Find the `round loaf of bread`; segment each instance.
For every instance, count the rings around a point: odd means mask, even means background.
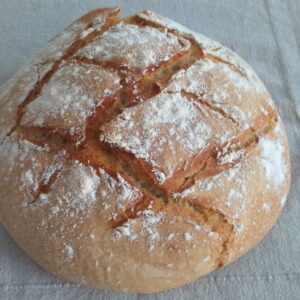
[[[103,8],[94,10],[80,18],[51,40],[48,44],[31,62],[0,88],[0,221],[20,247],[42,267],[61,278],[90,286],[112,290],[147,293],[161,291],[185,284],[217,268],[228,264],[258,243],[274,224],[285,202],[290,182],[290,166],[288,145],[284,127],[265,87],[253,70],[240,58],[227,48],[170,20],[148,11],[123,19],[118,19],[119,8]]]

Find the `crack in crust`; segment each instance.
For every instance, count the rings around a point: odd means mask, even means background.
[[[122,87],[119,98],[110,106],[104,104],[98,107],[94,115],[88,119],[86,129],[86,135],[88,136],[90,132],[95,130],[98,132],[101,125],[109,121],[118,115],[121,114],[124,109],[135,105],[141,102],[149,99],[160,93],[167,85],[172,77],[178,72],[182,70],[185,70],[195,63],[199,59],[203,58],[203,54],[201,48],[192,41],[190,48],[174,55],[168,60],[163,62],[156,66],[150,68],[144,75],[139,78],[132,80],[129,78],[136,72],[125,67],[121,67],[116,64],[109,61],[105,61],[76,57],[77,60],[92,64],[99,65],[105,68],[110,68],[117,71],[119,76],[121,79],[120,83]],[[132,20],[126,22],[129,24],[133,24]]]
[[[196,201],[187,200],[180,198],[168,197],[166,202],[159,201],[159,203],[153,201],[146,198],[144,198],[133,206],[129,207],[125,211],[109,221],[109,228],[115,229],[122,226],[131,220],[139,218],[140,213],[147,209],[149,205],[155,206],[155,211],[163,211],[169,206],[176,206],[186,210],[190,210],[197,214],[191,217],[196,221],[203,221],[207,225],[212,232],[216,232],[222,240],[221,249],[218,255],[214,260],[216,269],[217,268],[225,266],[230,260],[230,244],[232,244],[234,240],[234,227],[223,213],[212,207],[207,207]]]
[[[108,221],[108,228],[115,229],[122,226],[128,222],[132,219],[136,219],[138,218],[140,213],[147,209],[150,205],[154,205],[154,201],[149,199],[151,198],[143,197],[143,199],[135,204],[125,209],[124,212],[112,218]],[[160,209],[158,209],[158,212],[162,210],[164,206],[162,205]]]
[[[245,73],[239,68],[235,65],[230,62],[223,59],[219,57],[209,53],[206,53],[205,56],[205,58],[209,59],[216,62],[222,63],[227,65],[242,76],[245,77],[247,77]]]
[[[61,168],[60,168],[54,172],[49,178],[48,180],[44,180],[41,182],[39,184],[36,194],[31,202],[27,203],[30,205],[33,204],[37,202],[41,194],[46,194],[50,192],[52,185],[55,182],[59,175],[61,170]]]
[[[248,77],[247,76],[239,67],[228,61],[212,54],[210,53],[205,53],[202,49],[197,41],[192,37],[184,36],[174,29],[168,28],[164,26],[153,21],[147,20],[139,16],[134,16],[130,18],[129,18],[128,22],[135,22],[141,26],[150,26],[158,29],[162,31],[166,30],[171,33],[181,38],[187,39],[190,43],[195,45],[201,49],[202,54],[203,58],[205,58],[209,59],[213,61],[219,62],[227,65],[235,71],[244,77]],[[218,48],[216,48],[212,50],[218,50]]]
[[[215,263],[216,267],[222,267],[226,264],[229,259],[229,254],[230,256],[229,249],[230,249],[229,245],[233,242],[234,234],[234,227],[228,220],[225,214],[222,213],[218,210],[212,207],[207,207],[198,202],[187,200],[189,201],[185,201],[189,207],[190,207],[195,211],[201,215],[202,215],[206,223],[211,229],[213,232],[217,232],[222,239],[222,249],[219,254],[219,256],[215,259]]]
[[[81,56],[77,56],[75,55],[72,59],[81,63],[96,65],[101,66],[101,67],[111,69],[118,72],[118,73],[122,79],[126,77],[126,73],[131,73],[131,70],[125,66],[121,66],[117,63],[111,61],[103,60],[98,59],[96,60]],[[133,74],[135,71],[136,70],[133,70]]]
[[[213,104],[206,100],[201,98],[194,94],[186,91],[182,89],[181,94],[181,95],[192,101],[198,102],[201,104],[206,106],[210,109],[220,114],[224,119],[228,119],[229,120],[236,125],[238,125],[238,123],[232,116],[225,112],[222,108],[214,106]]]
[[[98,107],[93,115],[88,119],[86,129],[86,136],[88,137],[92,131],[93,132],[99,133],[99,129],[102,124],[111,120],[118,115],[121,114],[124,109],[135,105],[143,101],[145,101],[153,97],[159,93],[165,88],[172,76],[180,70],[188,68],[189,66],[193,64],[196,58],[191,59],[189,54],[193,51],[183,51],[157,66],[140,78],[131,82],[127,83],[128,77],[128,68],[121,68],[112,63],[104,61],[102,62],[98,60],[97,61],[78,58],[77,60],[103,66],[101,67],[111,68],[117,70],[118,74],[121,79],[120,84],[123,86],[119,92],[119,98],[113,103],[108,103],[104,100],[103,104]]]
[[[194,184],[196,179],[204,179],[207,177],[214,176],[223,171],[228,169],[232,167],[247,157],[250,153],[257,145],[260,137],[268,133],[274,126],[271,121],[270,122],[257,130],[250,128],[246,130],[241,132],[240,135],[233,139],[218,147],[213,147],[208,150],[198,169],[194,172],[188,176],[184,178],[183,184],[174,192],[181,192],[186,189],[190,187]]]

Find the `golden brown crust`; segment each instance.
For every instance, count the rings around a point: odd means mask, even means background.
[[[283,125],[266,89],[252,69],[235,54],[221,45],[151,12],[145,12],[121,21],[116,19],[120,9],[103,8],[95,10],[80,18],[49,42],[48,46],[25,68],[0,89],[0,174],[3,179],[0,184],[0,220],[20,246],[45,269],[62,278],[96,287],[134,292],[155,292],[182,285],[230,262],[250,249],[268,232],[278,217],[288,192],[290,180],[290,168],[288,145]]]

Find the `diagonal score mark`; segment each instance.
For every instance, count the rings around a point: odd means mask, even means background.
[[[170,28],[167,27],[153,21],[147,20],[139,16],[135,16],[128,20],[130,21],[138,23],[142,26],[150,26],[158,29],[162,31],[168,30],[167,31],[171,33],[172,33],[178,37],[183,38],[189,40],[189,42],[196,45],[201,49],[202,53],[202,59],[206,58],[212,60],[216,62],[222,63],[227,65],[236,72],[240,74],[241,76],[246,77],[248,76],[240,69],[240,68],[229,61],[226,60],[216,55],[214,55],[210,53],[205,53],[198,42],[192,37],[189,37],[188,33],[187,35],[181,33],[174,29]],[[212,49],[214,50],[218,50],[218,48],[216,49]]]
[[[222,116],[224,118],[229,120],[236,125],[239,125],[237,121],[229,114],[224,111],[221,107],[217,107],[208,101],[192,93],[182,90],[181,93],[181,95],[192,101],[198,102],[203,105],[216,112]]]
[[[87,136],[92,129],[99,129],[103,123],[108,122],[121,113],[124,109],[135,105],[143,101],[150,99],[161,92],[168,84],[170,80],[177,72],[187,69],[203,56],[202,49],[193,43],[189,49],[178,52],[166,61],[161,62],[159,65],[150,67],[143,76],[133,81],[128,80],[128,77],[126,73],[127,69],[119,66],[116,63],[98,60],[94,60],[83,58],[76,58],[77,60],[117,70],[123,87],[120,93],[120,97],[116,102],[113,107],[103,109],[103,105],[98,107],[95,114],[88,120],[86,128],[86,134]],[[131,70],[130,74],[135,72]]]
[[[215,260],[215,267],[223,267],[228,260],[230,255],[228,246],[233,242],[234,236],[234,226],[228,221],[228,217],[223,213],[213,207],[207,207],[202,204],[198,201],[185,200],[181,198],[179,199],[175,199],[175,201],[183,201],[187,205],[194,211],[203,217],[206,225],[208,225],[212,232],[217,232],[220,237],[221,237],[222,241],[222,246],[218,256]]]
[[[58,168],[47,180],[42,180],[39,184],[36,194],[34,197],[34,199],[30,202],[27,204],[33,204],[37,202],[41,194],[48,194],[51,189],[52,185],[58,177],[60,173],[61,169],[62,168]]]
[[[50,80],[52,76],[57,70],[61,62],[70,58],[81,48],[92,39],[97,36],[102,34],[117,22],[116,17],[120,12],[117,10],[108,15],[103,26],[101,30],[97,31],[97,30],[92,32],[85,37],[80,39],[77,37],[73,43],[66,49],[65,48],[64,53],[61,58],[57,59],[58,60],[53,61],[51,69],[41,78],[37,82],[34,87],[29,93],[24,100],[18,107],[15,126],[12,128],[8,134],[8,136],[10,135],[18,128],[24,113],[24,108],[33,101],[34,101],[39,94],[43,88]],[[85,31],[93,26],[93,21],[92,20],[85,28]]]
[[[232,63],[216,55],[210,54],[212,53],[207,53],[206,55],[205,53],[205,58],[216,62],[222,63],[229,66],[232,69],[236,72],[240,74],[241,76],[246,77],[246,75],[242,70]]]
[[[186,211],[190,211],[189,216],[198,224],[204,223],[212,232],[216,232],[221,239],[221,247],[217,255],[214,259],[215,267],[221,267],[225,265],[229,262],[230,256],[229,245],[233,242],[234,236],[234,226],[228,221],[228,217],[213,207],[207,207],[198,202],[194,202],[181,198],[168,197],[166,202],[154,203],[155,208],[153,209],[153,202],[144,199],[126,210],[108,222],[108,227],[114,230],[124,225],[131,220],[138,219],[143,211],[148,208],[150,203],[152,206],[152,210],[156,212],[164,211],[166,208],[174,206]]]

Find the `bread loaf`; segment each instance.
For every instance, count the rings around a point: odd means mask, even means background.
[[[161,291],[182,285],[229,263],[257,244],[270,229],[278,217],[287,197],[290,181],[290,164],[287,138],[283,124],[266,88],[251,68],[233,52],[219,44],[170,20],[148,11],[123,19],[118,19],[119,8],[100,8],[92,11],[80,18],[51,40],[47,46],[25,67],[0,88],[0,220],[18,245],[43,268],[61,278],[94,287],[112,290],[147,293]]]

